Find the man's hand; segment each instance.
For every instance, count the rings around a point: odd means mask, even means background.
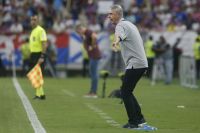
[[[88,51],[92,51],[93,49],[92,45],[91,47],[90,45],[88,48]]]
[[[119,44],[115,42],[113,42],[112,47],[112,48],[116,53],[119,49],[118,50],[119,45],[118,47]]]
[[[42,64],[44,62],[44,58],[39,58],[38,63],[38,64]]]

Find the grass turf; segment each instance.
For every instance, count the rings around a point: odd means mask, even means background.
[[[45,101],[33,100],[34,93],[35,93],[28,80],[24,78],[19,78],[18,80],[23,90],[28,97],[42,124],[48,133],[118,133],[143,132],[124,129],[112,126],[96,112],[88,107],[87,104],[91,105],[101,110],[114,120],[121,125],[125,124],[127,121],[127,116],[123,104],[121,104],[119,99],[108,98],[88,99],[82,97],[88,92],[90,80],[87,78],[77,78],[57,79],[45,78],[45,91],[47,98]],[[138,84],[134,93],[142,107],[142,111],[148,123],[158,128],[157,133],[200,133],[200,90],[198,89],[181,88],[176,81],[171,85],[164,85],[163,83],[159,83],[152,87],[147,79],[142,79]],[[0,112],[0,133],[31,133],[33,130],[27,117],[21,102],[15,90],[11,79],[7,78],[0,78],[0,103],[1,107]],[[118,89],[121,83],[119,79],[115,78],[109,78],[107,81],[107,87],[106,91],[107,96],[113,89]],[[98,93],[101,97],[102,84],[102,80],[100,80]],[[178,105],[182,105],[186,108],[177,108]]]

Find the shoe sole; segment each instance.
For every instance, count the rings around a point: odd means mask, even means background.
[[[137,130],[148,131],[152,131],[159,130],[157,128],[152,126],[146,125],[142,126],[144,127],[139,127],[134,129]]]

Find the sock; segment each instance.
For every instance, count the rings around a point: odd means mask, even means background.
[[[41,88],[36,88],[36,96],[40,97],[41,96],[40,89]]]
[[[44,90],[42,86],[41,86],[39,90],[40,91],[40,95],[44,95]]]

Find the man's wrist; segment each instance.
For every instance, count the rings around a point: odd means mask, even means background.
[[[113,43],[116,45],[118,45],[118,42],[116,41]]]
[[[42,53],[40,57],[40,58],[44,58],[42,59],[46,58],[46,54],[44,53]]]

